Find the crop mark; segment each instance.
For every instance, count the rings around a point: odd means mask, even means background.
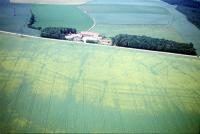
[[[103,83],[104,87],[103,85],[103,92],[101,92],[102,95],[100,97],[99,102],[102,103],[105,95],[106,89],[107,86],[108,88],[108,83],[109,82],[105,81]]]
[[[198,80],[191,75],[192,74],[187,73],[180,68],[181,67],[173,66],[173,68],[180,72],[182,74],[183,74],[188,77],[195,81],[197,84],[198,82]]]
[[[43,128],[45,128],[44,133],[48,132],[47,131],[47,128],[49,116],[52,102],[53,91],[55,83],[56,76],[54,76],[54,79],[53,84],[50,91],[50,96],[48,105],[46,117],[44,121],[46,121],[44,123],[45,127]]]
[[[24,83],[22,83],[21,83],[20,87],[19,87],[17,92],[16,95],[15,99],[12,100],[14,101],[11,101],[8,105],[8,107],[11,107],[12,103],[13,104],[12,108],[10,109],[12,109],[8,115],[8,117],[6,123],[7,124],[8,124],[10,119],[11,119],[11,116],[13,116],[14,112],[17,108],[17,106],[18,100],[21,95],[22,91],[24,87]],[[5,129],[6,130],[10,129],[8,128],[9,124]],[[3,131],[6,132],[8,131]],[[24,82],[24,80],[22,81]]]
[[[28,109],[29,112],[27,113],[31,113],[29,115],[26,131],[27,130],[26,132],[29,132],[29,130],[31,126],[30,127],[31,121],[31,119],[33,112],[34,107],[33,109],[34,106],[37,94],[37,90],[35,89],[33,90],[35,90],[32,102],[29,107],[29,111]]]

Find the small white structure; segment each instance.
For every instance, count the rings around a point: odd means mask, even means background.
[[[98,43],[99,41],[97,38],[93,37],[83,37],[82,40],[84,43],[92,42],[93,43]]]
[[[73,40],[80,41],[81,41],[82,37],[80,34],[69,34],[65,36],[65,39],[68,40],[75,41]]]

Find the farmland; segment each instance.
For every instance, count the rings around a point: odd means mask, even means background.
[[[7,31],[21,33],[38,36],[40,35],[40,31],[34,30],[26,27],[30,18],[30,10],[32,10],[36,17],[36,22],[33,26],[40,27],[54,26],[57,27],[70,27],[75,28],[79,31],[85,31],[89,29],[92,31],[97,32],[104,35],[109,37],[114,36],[118,34],[127,34],[144,35],[156,38],[162,38],[175,41],[188,43],[192,42],[197,50],[198,56],[200,53],[200,31],[194,25],[187,21],[184,15],[177,11],[176,11],[175,7],[161,1],[149,0],[120,0],[116,1],[112,0],[94,0],[82,5],[51,5],[46,4],[38,5],[36,0],[36,4],[9,4],[0,6],[0,19],[4,21],[0,21],[0,29]],[[93,19],[96,25],[91,29],[90,28],[94,25]],[[14,11],[15,7],[16,16],[13,15]],[[65,1],[69,4],[70,4],[70,1]],[[79,1],[72,1],[77,3]],[[87,14],[83,13],[87,11]],[[22,1],[27,2],[26,0]],[[16,0],[12,2],[16,2]]]
[[[91,31],[99,32],[105,35],[110,36],[123,33],[124,34],[129,34],[144,35],[152,37],[161,38],[182,42],[192,42],[197,50],[197,53],[200,54],[200,41],[199,39],[200,35],[200,31],[192,24],[186,19],[184,15],[177,11],[174,6],[172,6],[162,1],[148,0],[120,0],[116,1],[112,0],[94,0],[92,1],[80,6],[83,11],[87,11],[90,16],[95,19],[97,25]]]
[[[141,50],[81,43],[47,39],[6,33],[0,31],[0,133],[78,133],[109,133],[199,133],[200,111],[200,59],[195,57]],[[182,42],[193,42],[198,54],[200,54],[200,31],[172,6],[158,0],[94,0],[82,5],[86,0],[28,0],[11,0],[11,2],[18,3],[30,3],[28,4],[7,4],[8,0],[4,2],[0,1],[0,30],[39,36],[39,31],[27,28],[31,10],[36,18],[35,27],[69,27],[76,28],[78,31],[87,30],[93,25],[93,18],[95,21],[95,27],[91,31],[97,32],[108,37],[112,37],[118,34],[129,34],[144,35],[156,38],[162,38]],[[79,4],[77,5],[64,5],[62,4]]]
[[[1,18],[0,25],[0,30],[31,35],[38,36],[40,35],[40,31],[31,29],[26,26],[29,22],[31,14],[30,10],[33,12],[36,18],[36,23],[33,25],[37,27],[42,27],[42,28],[50,26],[55,27],[71,27],[81,31],[84,30],[88,30],[93,24],[93,20],[87,15],[83,12],[77,7],[72,5],[55,5],[35,4],[37,5],[31,4],[12,4],[4,2],[7,4],[0,4],[0,20]]]
[[[36,20],[37,20],[34,26],[39,27],[61,27],[68,27],[75,28],[78,30],[88,30],[93,24],[93,20],[87,15],[78,8],[79,7],[68,5],[32,5],[32,7],[31,9],[35,16],[36,16]]]
[[[0,57],[1,61],[0,66],[0,104],[1,108],[0,115],[0,132],[98,132],[118,132],[122,133],[126,132],[147,133],[199,133],[200,109],[200,78],[200,60],[196,58],[134,50],[129,49],[115,48],[91,45],[83,45],[72,42],[58,41],[50,41],[46,39],[38,39],[27,37],[23,37],[7,34],[0,33]]]
[[[164,8],[163,8],[155,6],[148,6],[128,5],[116,5],[112,4],[108,5],[104,4],[87,4],[80,7],[87,12],[96,20],[97,24],[121,24],[167,24],[170,16],[168,14],[170,13]],[[140,16],[142,15],[143,17]]]
[[[97,24],[92,30],[92,31],[101,33],[106,36],[109,37],[114,37],[114,36],[122,33],[138,35],[145,35],[151,37],[158,38],[162,38],[170,40],[173,40],[179,42],[185,42],[185,41],[177,32],[173,27],[165,25],[123,25],[101,24]],[[106,29],[110,29],[109,31]]]
[[[94,18],[96,22],[96,26],[92,29],[92,31],[99,32],[107,36],[114,36],[121,33],[126,34],[144,35],[157,38],[161,38],[182,42],[186,42],[186,40],[177,32],[175,28],[170,25],[169,25],[172,18],[172,17],[169,11],[163,6],[158,2],[154,1],[136,1],[132,2],[127,0],[125,1],[121,1],[115,2],[111,0],[104,2],[96,0],[80,6],[82,10],[83,10],[87,12]],[[106,30],[109,28],[111,30]]]
[[[30,16],[30,11],[31,5],[25,4],[11,4],[5,3],[7,4],[0,4],[0,30],[8,31],[11,32],[27,34],[32,35],[38,36],[39,35],[39,31],[27,28],[27,26]]]

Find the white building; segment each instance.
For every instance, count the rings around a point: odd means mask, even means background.
[[[83,37],[82,40],[84,43],[90,43],[88,42],[97,43],[100,41],[96,38],[94,37]]]

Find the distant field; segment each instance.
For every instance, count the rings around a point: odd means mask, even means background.
[[[35,30],[27,28],[27,25],[29,21],[30,17],[30,11],[31,5],[29,4],[9,4],[3,5],[4,4],[0,5],[0,30],[2,30],[12,32],[27,34],[32,35],[39,36],[40,32],[40,31]]]
[[[77,5],[86,3],[88,0],[9,0],[13,3],[25,3],[40,4],[76,4]]]
[[[91,30],[102,33],[105,35],[112,36],[118,34],[129,34],[144,35],[152,37],[161,38],[177,41],[190,43],[192,42],[199,56],[200,54],[200,39],[199,41],[200,34],[200,30],[188,21],[186,17],[175,9],[175,7],[165,3],[165,2],[158,0],[117,0],[119,1],[113,0],[94,0],[80,6],[82,10],[87,11],[90,16],[95,20],[97,25]]]
[[[179,42],[185,42],[185,41],[176,31],[173,27],[165,25],[115,25],[103,24],[99,24],[95,26],[91,31],[98,32],[106,36],[111,37],[112,37],[119,34],[126,33],[124,34],[139,35],[144,35],[156,38],[162,38],[170,40],[173,40]],[[107,30],[108,29],[110,30]]]
[[[132,2],[125,0],[124,3],[121,1],[117,1],[121,3],[116,4],[111,0],[105,1],[104,3],[101,1],[96,0],[80,6],[80,8],[84,11],[86,11],[89,15],[95,19],[97,25],[92,29],[90,30],[93,31],[98,32],[106,36],[112,37],[118,34],[127,34],[144,35],[157,38],[162,38],[181,42],[185,42],[185,41],[175,29],[175,28],[170,25],[172,18],[170,12],[165,8],[155,2],[151,1],[136,1],[136,5],[132,0]],[[137,3],[139,3],[146,3],[143,5]],[[130,2],[129,6],[126,2]],[[154,2],[154,5],[150,4]]]
[[[125,24],[123,25],[130,24],[168,24],[171,19],[169,15],[169,12],[164,8],[157,6],[152,6],[132,5],[127,5],[103,4],[89,4],[90,3],[80,6],[81,9],[89,13],[89,15],[95,19],[97,24]]]
[[[33,10],[32,11],[36,17],[36,22],[33,26],[40,27],[46,27],[50,26],[61,27],[71,27],[81,31],[82,30],[88,30],[93,24],[93,20],[76,6],[66,5],[49,5],[41,4],[37,5],[27,4],[7,4],[5,5],[0,5],[0,30],[2,30],[12,32],[21,33],[25,34],[38,36],[40,35],[40,31],[31,29],[27,27],[31,14],[30,10]]]
[[[195,58],[139,51],[135,50],[79,44],[72,42],[51,41],[44,39],[39,39],[24,37],[19,37],[0,33],[0,104],[1,108],[0,113],[0,132],[17,132],[21,133],[30,132],[89,132],[142,133],[199,133],[200,111],[200,60]]]
[[[125,5],[109,4],[87,4],[80,6],[81,8],[89,13],[137,13],[144,14],[142,13],[155,14],[169,14],[169,11],[164,8],[157,6],[148,6],[132,5]]]
[[[76,6],[60,5],[33,5],[31,9],[36,17],[36,23],[34,23],[34,26],[39,27],[49,27],[47,26],[56,27],[68,27],[75,28],[78,30],[88,30],[93,24],[93,22],[91,18],[83,12],[77,7]]]
[[[88,4],[119,4],[134,5],[144,5],[142,6],[147,5],[151,5],[155,6],[155,4],[159,4],[160,1],[156,0],[116,0],[118,1],[114,0],[91,0],[93,1],[89,1]]]

